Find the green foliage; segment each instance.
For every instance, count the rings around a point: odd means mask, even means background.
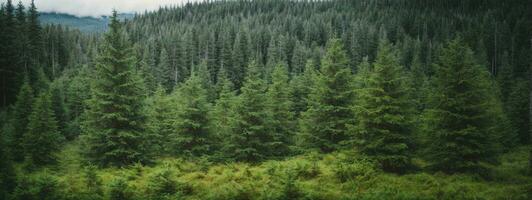
[[[143,133],[144,115],[140,112],[143,100],[143,82],[133,70],[133,63],[132,62],[136,60],[132,54],[132,50],[126,37],[123,35],[121,25],[116,16],[116,12],[114,12],[110,25],[110,31],[105,34],[105,39],[101,47],[98,58],[91,87],[91,98],[88,102],[88,108],[86,111],[86,119],[84,129],[86,148],[86,154],[90,160],[100,165],[109,166],[109,165],[120,166],[126,165],[147,160],[146,153],[145,139]]]
[[[530,118],[529,110],[530,106],[529,96],[528,92],[530,91],[530,80],[518,79],[514,79],[514,85],[510,89],[509,95],[507,97],[506,106],[506,110],[509,118],[512,124],[511,128],[515,129],[517,133],[518,139],[522,144],[530,144],[531,139],[530,132],[530,125],[526,123],[529,122]]]
[[[275,149],[274,154],[276,156],[286,156],[289,152],[289,146],[293,144],[294,131],[296,127],[293,110],[292,93],[289,83],[288,71],[286,66],[279,64],[274,69],[272,75],[272,83],[269,87],[267,93],[268,106],[267,109],[272,112],[272,127],[273,137],[276,142],[272,144],[271,148]]]
[[[176,122],[175,108],[173,108],[174,104],[171,102],[171,98],[166,95],[165,87],[159,86],[152,96],[147,99],[146,114],[147,119],[146,124],[146,134],[148,134],[147,138],[152,152],[158,154],[158,155],[171,153],[174,148],[172,142],[168,142],[170,141],[172,135],[176,132],[174,123]]]
[[[132,189],[124,178],[119,177],[114,179],[109,183],[109,188],[108,195],[107,199],[112,200],[133,200],[134,198]]]
[[[239,161],[258,161],[263,159],[270,155],[274,149],[270,148],[279,141],[272,137],[271,130],[272,130],[271,123],[272,116],[267,107],[267,100],[265,95],[267,88],[265,81],[261,79],[259,70],[257,64],[253,61],[248,68],[247,77],[241,89],[241,93],[235,101],[233,111],[235,115],[230,120],[232,132],[227,137],[227,142],[224,146],[224,150],[229,157]]]
[[[8,143],[8,137],[7,132],[8,134],[10,124],[6,123],[7,119],[6,118],[6,111],[0,111],[0,123],[3,125],[0,128],[0,187],[0,199],[8,199],[9,194],[13,189],[15,185],[15,171],[13,165],[13,161],[11,156],[11,152],[9,152]]]
[[[27,79],[26,77],[24,83],[21,87],[19,92],[17,96],[17,100],[13,109],[13,117],[11,123],[13,127],[13,130],[11,138],[12,141],[10,147],[12,151],[15,160],[19,161],[23,159],[24,154],[23,139],[28,130],[29,117],[32,111],[33,99],[33,91],[29,83],[28,77]]]
[[[58,181],[55,177],[45,173],[33,176],[21,176],[17,182],[17,186],[14,191],[12,199],[15,200],[59,200],[63,199],[58,187]]]
[[[315,65],[312,60],[308,60],[305,65],[305,69],[303,73],[292,78],[290,84],[288,84],[292,87],[293,101],[292,99],[293,105],[293,109],[297,118],[301,115],[301,113],[308,109],[308,99],[312,89],[314,85],[314,79],[316,74]]]
[[[315,87],[313,88],[309,98],[309,109],[303,114],[301,123],[302,131],[302,139],[304,139],[309,147],[318,148],[324,152],[330,152],[339,149],[341,145],[348,137],[347,124],[353,124],[354,116],[351,107],[353,99],[352,76],[351,71],[348,66],[348,58],[339,39],[333,39],[328,42],[327,52],[322,62],[322,67],[315,80]]]
[[[355,108],[358,124],[353,131],[355,135],[354,140],[359,150],[363,153],[378,160],[385,171],[396,172],[404,172],[410,164],[412,151],[410,145],[412,137],[410,136],[412,131],[411,124],[412,103],[409,99],[409,89],[408,78],[404,71],[398,62],[397,54],[387,41],[381,41],[375,62],[370,70],[362,69],[360,80],[364,83],[362,87],[357,90],[357,104]]]
[[[23,142],[26,158],[30,163],[38,166],[55,163],[56,159],[54,153],[60,150],[61,144],[64,140],[64,138],[59,131],[57,123],[52,107],[51,94],[47,93],[42,93],[36,98],[32,108],[32,112],[29,117],[28,132],[24,135]]]
[[[175,128],[175,135],[171,136],[178,154],[183,155],[188,155],[199,156],[208,153],[211,149],[210,142],[209,123],[207,114],[210,108],[210,105],[207,100],[207,94],[202,84],[202,81],[199,76],[193,73],[189,79],[178,89],[175,95],[177,95],[176,103],[178,107],[177,112],[176,121],[174,122]]]
[[[441,52],[435,65],[436,73],[433,80],[434,88],[430,97],[430,107],[427,111],[429,116],[427,120],[430,128],[430,159],[433,163],[431,167],[446,172],[455,172],[474,171],[480,169],[480,162],[486,161],[494,156],[493,147],[495,135],[493,129],[495,122],[491,110],[492,109],[490,102],[494,97],[493,93],[489,91],[490,87],[487,71],[475,62],[472,51],[459,40],[455,39],[449,43]]]

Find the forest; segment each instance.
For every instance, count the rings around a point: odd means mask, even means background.
[[[0,8],[0,200],[159,200],[182,199],[202,200],[295,199],[315,200],[361,199],[532,199],[532,2],[527,0],[452,0],[438,1],[416,0],[292,0],[226,0],[189,3],[136,14],[130,19],[119,18],[120,9],[110,14],[108,30],[88,32],[57,24],[40,22],[38,9],[33,1],[28,5],[7,0]]]

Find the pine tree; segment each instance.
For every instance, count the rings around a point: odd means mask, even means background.
[[[171,143],[167,142],[172,138],[170,136],[175,133],[175,128],[174,123],[176,122],[176,118],[174,109],[172,108],[174,105],[166,95],[166,90],[163,86],[159,86],[152,97],[147,100],[147,115],[146,130],[149,135],[148,139],[150,142],[150,146],[154,152],[161,154],[166,154],[170,153],[173,148]]]
[[[228,157],[240,161],[258,161],[267,157],[271,151],[275,151],[275,149],[271,149],[273,140],[271,136],[271,114],[267,109],[267,105],[265,93],[268,88],[264,80],[260,78],[260,73],[256,62],[252,61],[249,66],[247,75],[244,83],[241,89],[241,93],[234,103],[235,107],[233,109],[235,116],[231,118],[231,128],[233,131],[227,138],[227,143],[224,147]]]
[[[60,149],[60,145],[64,139],[58,129],[57,122],[52,109],[51,94],[49,93],[42,93],[36,98],[32,108],[32,112],[29,118],[28,131],[24,136],[23,142],[25,153],[29,162],[35,165],[39,166],[54,163],[56,160],[54,153]]]
[[[291,81],[290,86],[293,93],[293,98],[292,102],[294,103],[293,108],[296,118],[300,118],[299,117],[301,113],[307,111],[308,107],[308,99],[312,89],[314,86],[314,82],[316,75],[316,73],[314,61],[309,59],[305,65],[305,69],[302,74],[294,76]]]
[[[210,135],[208,128],[209,123],[207,115],[210,106],[207,100],[207,95],[206,91],[202,86],[202,80],[194,71],[190,78],[181,86],[177,92],[178,97],[177,98],[176,103],[178,107],[177,112],[177,118],[175,125],[176,134],[172,137],[175,141],[175,146],[177,149],[177,153],[188,155],[195,155],[193,156],[204,155],[210,151],[209,139]]]
[[[65,137],[65,138],[70,140],[74,139],[74,135],[68,135],[66,132],[66,124],[69,120],[67,109],[65,103],[65,97],[63,91],[63,84],[61,79],[57,79],[51,84],[50,89],[52,105],[52,109],[58,123],[58,129]]]
[[[2,67],[1,72],[1,100],[4,107],[16,100],[16,92],[21,85],[19,81],[21,77],[21,69],[17,68],[17,54],[21,50],[17,48],[16,41],[17,43],[16,36],[18,35],[16,32],[16,20],[14,14],[15,9],[13,5],[11,0],[8,0],[2,8],[2,18],[3,24],[2,31],[0,37],[0,46],[2,47],[0,51],[0,66]]]
[[[234,45],[233,51],[232,64],[230,72],[230,76],[232,80],[236,87],[236,88],[240,88],[241,87],[244,80],[245,73],[246,67],[248,64],[249,54],[247,34],[245,31],[241,31],[238,35]]]
[[[209,112],[210,130],[216,140],[222,141],[233,133],[232,127],[231,125],[232,119],[235,115],[233,108],[235,107],[234,103],[237,98],[232,83],[227,76],[224,69],[221,69],[218,78],[218,84],[220,89],[219,96],[215,101],[214,107],[210,113]],[[217,144],[224,146],[223,142],[221,144],[219,143]]]
[[[170,91],[173,89],[174,85],[172,69],[173,67],[168,53],[166,49],[167,48],[162,48],[159,61],[157,68],[157,72],[156,77],[157,81],[167,90],[165,91]]]
[[[397,54],[388,42],[384,40],[381,42],[373,68],[367,73],[361,73],[363,79],[365,83],[363,87],[358,89],[357,94],[357,102],[355,109],[358,122],[354,132],[354,141],[360,151],[364,154],[374,158],[380,163],[382,168],[386,171],[403,173],[410,164],[411,154],[410,144],[412,102],[409,98],[409,85],[407,82],[407,77],[402,66],[400,66]]]
[[[431,127],[430,134],[431,144],[429,148],[429,157],[432,164],[432,168],[446,172],[456,172],[473,171],[479,169],[479,163],[492,157],[493,139],[492,129],[495,123],[490,120],[490,104],[484,103],[492,99],[489,89],[488,73],[486,69],[476,63],[473,53],[467,46],[463,45],[460,39],[455,39],[447,44],[440,54],[435,64],[434,89],[429,98],[428,121],[427,127]]]
[[[122,33],[122,28],[120,23],[117,18],[117,14],[114,10],[109,27],[111,29],[105,35],[103,43],[98,56],[91,88],[92,97],[88,102],[88,108],[86,111],[86,121],[84,126],[86,149],[87,157],[98,164],[106,166],[110,165],[119,166],[145,161],[145,141],[143,133],[143,124],[144,118],[141,112],[143,86],[142,81],[133,70],[133,64],[132,62],[136,60],[133,55],[128,40]]]
[[[309,147],[318,148],[324,152],[330,152],[338,149],[343,141],[347,139],[348,134],[347,125],[353,123],[354,116],[351,107],[353,99],[352,79],[351,71],[348,65],[348,60],[341,43],[338,39],[333,39],[328,42],[327,52],[322,61],[322,67],[319,74],[316,77],[316,82],[309,99],[309,109],[303,115],[301,123],[302,129],[302,138]]]
[[[268,105],[268,109],[272,114],[272,130],[274,143],[272,143],[272,148],[275,149],[274,154],[276,156],[286,156],[289,152],[289,145],[291,145],[293,140],[293,135],[295,128],[295,122],[293,110],[293,104],[292,100],[293,98],[291,89],[289,86],[289,80],[287,66],[279,64],[275,68],[272,74],[272,83],[268,89],[267,95]]]
[[[20,0],[15,11],[16,25],[16,30],[19,34],[16,35],[16,49],[14,50],[17,54],[16,66],[18,69],[22,69],[21,73],[22,72],[31,74],[28,68],[28,50],[29,52],[28,44],[27,25],[25,7]]]
[[[1,170],[0,177],[0,199],[9,199],[8,197],[9,193],[13,190],[16,184],[16,176],[11,155],[12,155],[9,148],[8,141],[8,135],[9,127],[8,129],[9,124],[6,118],[7,113],[0,111],[0,124],[3,124],[0,128],[0,172]]]
[[[40,61],[42,58],[43,47],[42,30],[38,17],[39,17],[39,13],[36,8],[34,0],[32,0],[29,9],[27,16],[28,33],[29,47],[28,57],[30,60],[29,64],[35,67],[40,65]],[[33,71],[37,71],[34,68]]]
[[[12,141],[10,147],[12,151],[13,155],[13,159],[17,161],[22,161],[24,153],[24,149],[22,145],[24,136],[28,131],[29,117],[32,111],[33,99],[33,91],[29,83],[29,79],[26,77],[24,82],[17,96],[17,100],[14,107],[13,114],[12,122],[13,126]]]

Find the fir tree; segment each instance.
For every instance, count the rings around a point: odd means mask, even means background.
[[[7,121],[6,117],[7,113],[0,111],[0,122],[2,125],[0,128],[0,172],[1,170],[0,177],[0,199],[9,199],[9,194],[14,188],[16,184],[15,178],[15,171],[13,166],[13,162],[7,139],[8,140],[9,136],[7,134],[9,130],[8,126],[11,125]]]
[[[121,25],[117,18],[117,14],[114,10],[109,27],[109,32],[105,34],[104,40],[97,61],[91,88],[92,97],[88,102],[88,108],[86,111],[86,121],[84,127],[87,148],[86,152],[89,159],[101,165],[110,165],[121,166],[144,161],[146,160],[145,153],[145,141],[143,133],[143,124],[144,118],[141,112],[142,94],[143,89],[142,81],[133,70],[133,62],[136,60],[133,55],[128,40],[122,33]]]
[[[54,163],[57,159],[54,154],[54,153],[60,149],[60,145],[64,139],[60,132],[59,133],[57,122],[52,109],[51,94],[49,93],[42,93],[36,98],[32,108],[32,112],[29,118],[28,128],[28,132],[24,135],[23,144],[28,161],[37,166]]]
[[[430,160],[434,169],[446,172],[460,172],[478,170],[480,162],[485,161],[491,157],[493,145],[493,136],[492,129],[494,125],[490,118],[490,104],[485,102],[491,98],[489,88],[488,73],[486,69],[476,63],[473,53],[467,46],[463,45],[460,39],[455,39],[447,44],[440,54],[435,64],[434,89],[429,98],[428,121],[430,129]]]
[[[409,99],[409,85],[407,82],[407,77],[402,66],[400,66],[396,53],[387,41],[381,42],[373,68],[366,73],[362,71],[361,75],[365,83],[364,86],[357,91],[357,103],[355,110],[358,122],[354,131],[355,137],[354,141],[361,152],[376,159],[385,171],[396,172],[403,172],[410,165],[411,153],[410,144],[412,102]]]
[[[288,71],[286,66],[279,64],[275,68],[272,74],[272,83],[268,89],[267,95],[268,105],[268,109],[272,114],[272,130],[274,143],[272,143],[272,148],[275,149],[274,154],[276,156],[286,156],[289,152],[289,147],[292,143],[295,126],[295,122],[293,110],[292,93],[289,83]]]
[[[175,109],[171,108],[174,106],[166,94],[166,89],[160,85],[154,93],[153,96],[148,99],[146,114],[147,114],[146,130],[148,134],[148,141],[150,141],[150,145],[152,152],[162,154],[166,154],[170,153],[173,148],[171,143],[167,142],[172,138],[170,136],[175,133],[175,128],[174,124],[176,120],[175,113]]]
[[[218,78],[219,78],[218,83],[220,90],[218,99],[215,100],[215,104],[212,110],[209,115],[210,123],[211,128],[210,129],[214,139],[221,140],[221,141],[228,136],[230,136],[233,132],[231,124],[232,120],[232,117],[235,117],[233,110],[236,97],[232,82],[228,79],[224,69],[221,69]],[[219,145],[224,145],[223,143]]]
[[[302,136],[308,146],[314,148],[318,148],[324,152],[330,152],[338,149],[343,141],[347,139],[348,134],[347,125],[353,123],[354,116],[351,109],[353,98],[352,79],[351,71],[348,65],[348,60],[341,43],[338,39],[333,39],[329,41],[326,54],[322,61],[322,67],[316,78],[316,82],[309,99],[309,108],[303,115],[301,123],[302,129]]]
[[[166,49],[167,48],[162,48],[159,61],[157,68],[157,72],[156,77],[157,81],[167,90],[165,91],[170,91],[173,89],[174,85],[172,70],[172,64],[168,53]]]
[[[178,153],[188,155],[192,155],[196,156],[205,154],[210,151],[209,139],[210,135],[208,128],[209,123],[207,115],[210,106],[207,100],[207,95],[206,91],[202,86],[202,81],[199,76],[193,72],[190,78],[181,86],[177,92],[178,96],[176,102],[178,107],[177,112],[177,119],[174,125],[175,125],[176,135],[172,137],[175,141],[176,148]]]
[[[314,81],[316,76],[316,73],[314,61],[309,59],[305,65],[305,69],[302,74],[294,76],[290,82],[290,86],[293,93],[293,109],[298,119],[301,113],[307,111],[308,107],[308,99],[312,89],[314,85]]]
[[[264,80],[260,78],[261,74],[255,61],[253,61],[248,68],[248,72],[241,90],[241,95],[235,100],[234,115],[231,119],[231,128],[233,132],[227,137],[228,141],[224,148],[229,157],[239,161],[258,161],[267,157],[273,149],[268,148],[273,147],[271,143],[275,142],[271,136],[271,114],[267,109],[267,103],[265,94],[267,86]]]
[[[17,161],[22,161],[24,153],[24,149],[22,145],[24,136],[28,131],[29,117],[32,111],[33,99],[33,91],[30,85],[27,76],[17,96],[17,100],[14,107],[13,112],[12,125],[13,123],[13,135],[11,136],[12,140],[10,147],[12,151],[14,157],[13,158]]]
[[[39,66],[43,55],[42,56],[43,49],[42,28],[40,24],[39,18],[39,13],[36,8],[34,0],[32,0],[27,14],[28,36],[29,48],[28,57],[30,61],[29,64],[34,67]],[[36,72],[36,69],[31,70]]]

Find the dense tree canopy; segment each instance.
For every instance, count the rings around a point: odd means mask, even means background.
[[[532,171],[532,153],[524,159],[532,144],[531,43],[530,1],[468,0],[429,1],[423,0],[293,1],[273,0],[196,2],[137,14],[124,21],[113,12],[105,32],[85,32],[58,24],[41,25],[34,1],[27,5],[6,0],[0,7],[0,193],[0,199],[253,199],[387,199],[401,195],[405,199],[433,198],[438,199],[529,198],[528,187],[531,178],[524,176],[526,159]],[[404,192],[418,185],[428,185],[429,192]],[[489,196],[501,188],[505,188],[503,195]],[[463,175],[432,175],[434,171]]]

